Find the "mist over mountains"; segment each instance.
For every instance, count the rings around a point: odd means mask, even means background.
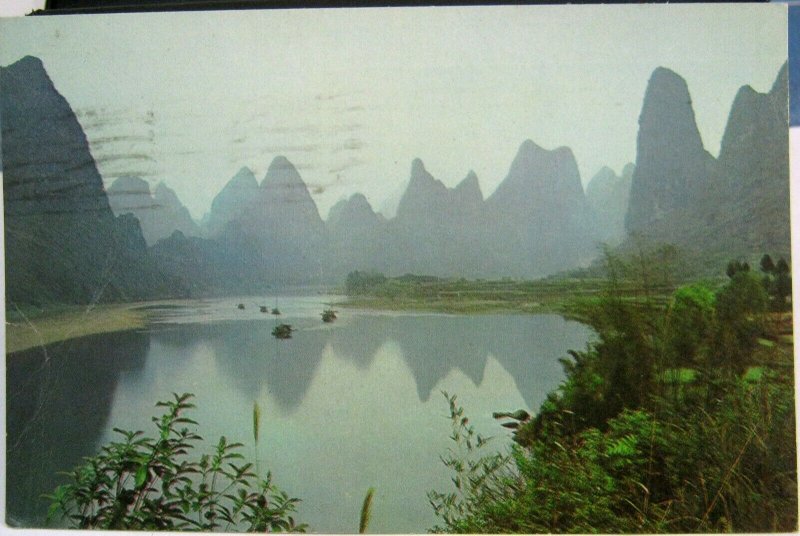
[[[138,177],[130,176],[123,176],[114,181],[107,191],[110,205],[115,215],[133,214],[139,221],[143,236],[147,244],[151,246],[161,239],[169,237],[176,230],[190,236],[199,236],[201,230],[191,217],[188,211],[181,203],[174,191],[169,188],[162,182],[157,185],[155,189],[151,194],[149,183]]]
[[[788,68],[784,63],[769,93],[758,93],[748,86],[741,87],[733,102],[717,160],[707,153],[698,134],[690,99],[684,80],[668,69],[656,69],[649,82],[640,119],[636,167],[633,174],[629,205],[625,223],[629,237],[644,237],[654,242],[675,244],[695,265],[698,272],[710,271],[733,258],[754,256],[764,252],[790,257],[789,167],[788,144]]]
[[[213,200],[210,211],[205,219],[205,229],[207,234],[211,236],[218,236],[224,229],[226,225],[237,218],[241,212],[249,210],[256,201],[259,187],[258,182],[250,168],[242,167]]]
[[[138,221],[131,215],[114,216],[83,131],[68,103],[55,89],[39,59],[26,57],[0,71],[0,115],[2,119],[2,142],[5,239],[6,303],[45,303],[50,302],[87,303],[98,300],[130,300],[158,294],[169,287],[169,283],[148,260],[146,244]]]
[[[506,178],[491,197],[484,199],[476,174],[472,171],[454,188],[448,188],[428,172],[420,158],[411,163],[409,182],[392,220],[376,213],[363,195],[356,194],[332,207],[328,221],[323,223],[305,184],[293,165],[283,157],[275,157],[260,186],[245,168],[234,176],[215,199],[209,212],[206,236],[226,241],[226,235],[233,227],[250,238],[264,257],[264,267],[277,283],[300,283],[314,281],[341,282],[350,270],[379,271],[394,275],[413,273],[447,277],[536,277],[592,260],[599,234],[587,204],[573,154],[566,147],[547,152],[529,140],[522,144]]]
[[[591,178],[586,188],[586,199],[595,221],[598,236],[601,241],[610,245],[616,245],[625,238],[625,218],[628,207],[631,187],[635,165],[629,162],[622,170],[619,176],[609,167],[603,167]]]
[[[174,192],[163,181],[151,192],[149,183],[135,176],[121,177],[105,190],[84,134],[70,106],[53,85],[39,59],[28,57],[0,70],[6,254],[6,286],[8,303],[83,302],[260,291],[281,285],[339,283],[352,270],[379,271],[391,276],[407,273],[470,278],[534,278],[590,264],[597,256],[600,241],[629,248],[633,236],[678,245],[699,271],[719,269],[721,259],[764,253],[789,255],[787,72],[785,65],[770,92],[762,94],[745,85],[735,97],[718,159],[706,152],[697,127],[688,86],[678,74],[664,68],[655,69],[648,84],[639,121],[636,163],[627,165],[618,175],[609,168],[600,169],[584,190],[575,157],[569,148],[544,149],[531,140],[522,142],[503,182],[485,199],[477,175],[471,171],[455,188],[448,188],[428,172],[420,159],[411,161],[408,184],[391,219],[376,212],[363,195],[356,193],[334,205],[324,222],[304,180],[291,162],[281,155],[274,158],[260,183],[249,168],[241,168],[218,193],[202,223],[195,223]]]

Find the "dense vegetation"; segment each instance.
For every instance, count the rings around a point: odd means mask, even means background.
[[[115,429],[124,439],[103,447],[100,452],[69,473],[70,482],[60,486],[48,497],[51,501],[49,518],[60,514],[71,527],[83,529],[152,530],[176,530],[272,532],[305,531],[305,525],[296,523],[293,517],[298,501],[275,487],[269,474],[262,480],[253,470],[253,464],[245,462],[238,449],[244,445],[229,442],[222,436],[212,454],[204,454],[197,460],[188,459],[190,452],[202,438],[192,430],[197,423],[183,414],[194,405],[189,402],[191,394],[175,395],[173,401],[157,403],[167,409],[160,417],[152,417],[159,433],[156,438],[145,437],[141,431],[133,432]],[[254,439],[258,441],[258,408],[254,405]]]
[[[597,341],[563,361],[567,380],[545,400],[534,419],[523,413],[501,415],[515,431],[515,446],[509,454],[481,455],[486,439],[477,437],[453,397],[449,397],[455,447],[442,461],[455,472],[453,493],[430,492],[429,498],[441,522],[438,530],[449,532],[634,532],[793,531],[797,529],[797,494],[792,347],[790,343],[791,321],[781,313],[769,313],[771,276],[768,269],[766,279],[748,270],[736,271],[722,287],[700,282],[676,289],[666,307],[648,300],[629,300],[619,291],[620,279],[614,276],[632,268],[609,258],[610,281],[602,296],[583,303],[583,316],[597,331]]]

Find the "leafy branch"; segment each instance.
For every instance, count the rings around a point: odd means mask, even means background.
[[[181,395],[173,394],[173,400],[155,404],[166,409],[162,415],[151,418],[158,432],[156,438],[146,437],[141,430],[133,432],[114,428],[123,439],[102,447],[98,455],[86,458],[84,464],[66,473],[71,482],[57,487],[53,493],[45,496],[51,503],[48,513],[48,521],[59,514],[74,528],[89,529],[144,530],[193,530],[204,531],[237,529],[252,532],[304,532],[307,525],[297,523],[293,517],[299,500],[276,488],[269,473],[261,480],[253,470],[253,464],[245,461],[239,450],[244,445],[230,442],[222,435],[211,454],[204,454],[194,462],[188,456],[202,438],[189,427],[197,427],[199,423],[183,415],[186,411],[195,407],[190,401],[193,395],[187,393]]]

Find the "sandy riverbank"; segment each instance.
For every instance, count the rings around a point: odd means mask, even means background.
[[[147,311],[139,304],[124,304],[102,305],[91,307],[72,307],[55,311],[46,311],[34,313],[7,312],[5,331],[6,353],[11,353],[35,347],[84,336],[147,327]]]

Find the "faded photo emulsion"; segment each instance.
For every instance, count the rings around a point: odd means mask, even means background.
[[[584,533],[793,532],[798,527],[789,181],[787,7],[779,5],[621,5],[312,9],[38,17],[0,20],[0,101],[5,263],[5,523],[7,527],[240,532],[407,533]]]

